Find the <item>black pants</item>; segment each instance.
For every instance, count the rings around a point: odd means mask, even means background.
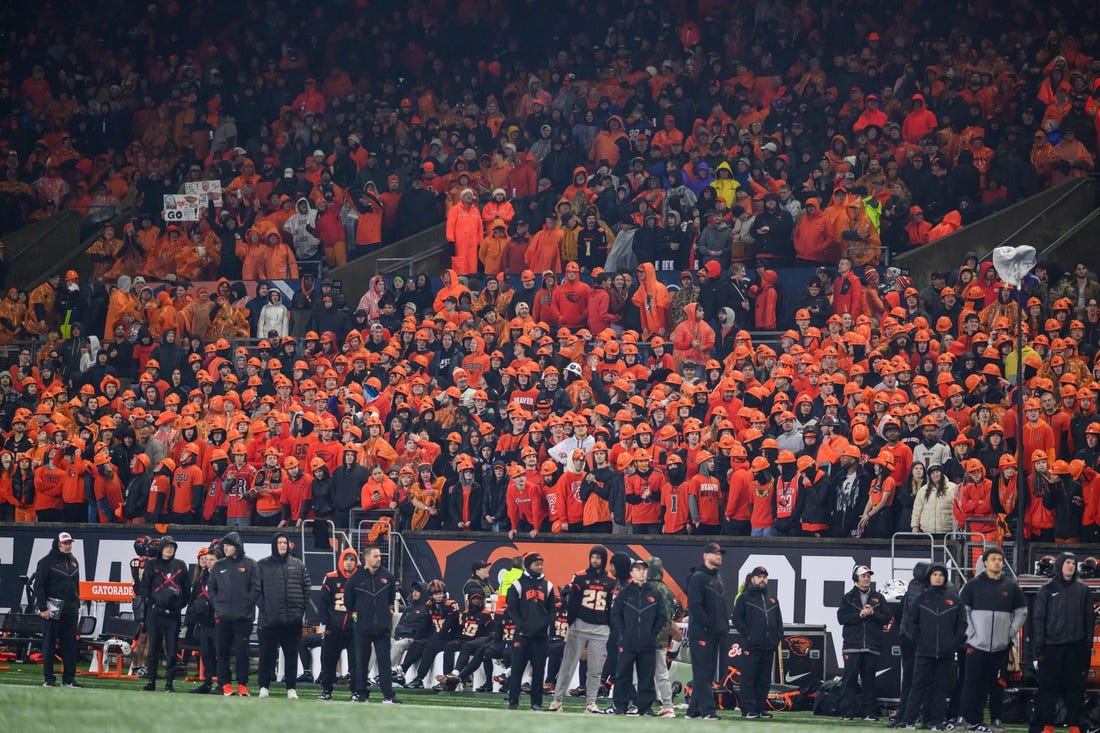
[[[897,717],[902,720],[906,720],[906,711],[913,679],[915,660],[915,642],[903,636],[899,636],[899,644],[901,655],[901,685]]]
[[[198,524],[195,520],[195,515],[189,512],[187,513],[177,513],[171,512],[167,514],[167,524],[187,525]]]
[[[633,534],[638,535],[655,535],[661,533],[661,523],[635,523],[631,525]]]
[[[44,682],[55,682],[54,664],[55,648],[59,646],[63,669],[61,681],[65,684],[74,682],[76,671],[78,615],[74,613],[63,613],[56,619],[43,619],[43,632],[44,636],[42,644]]]
[[[739,698],[742,714],[757,714],[766,711],[767,696],[770,689],[771,676],[773,664],[774,650],[760,649],[743,650],[740,662],[740,693]]]
[[[79,502],[77,503],[64,503],[62,511],[62,520],[66,523],[85,523],[88,519],[88,512],[86,503]]]
[[[1030,731],[1041,731],[1044,726],[1056,724],[1056,702],[1061,697],[1066,710],[1065,723],[1070,726],[1077,726],[1083,729],[1093,727],[1084,711],[1085,688],[1088,674],[1091,644],[1083,642],[1077,644],[1047,645],[1041,649],[1038,658],[1038,696]]]
[[[943,725],[947,713],[948,699],[955,681],[956,664],[953,657],[943,658],[915,657],[910,675],[912,681],[907,702],[903,710],[902,721],[908,724],[917,722],[918,718],[927,727]]]
[[[260,688],[270,688],[275,679],[275,671],[277,652],[281,649],[284,659],[284,681],[288,690],[295,689],[298,675],[298,646],[302,631],[301,623],[295,624],[260,627],[258,631],[260,651],[258,675],[258,680]]]
[[[470,679],[479,666],[487,659],[486,652],[491,646],[492,639],[488,636],[482,636],[460,643],[459,652],[456,667],[459,671],[459,675],[462,680]],[[486,679],[491,682],[491,665]]]
[[[628,702],[635,693],[633,679],[635,671],[637,676],[636,703],[640,714],[651,709],[656,699],[655,675],[656,665],[656,657],[653,649],[638,650],[620,649],[618,653],[617,665],[614,679],[613,700],[616,714],[625,715],[628,706]]]
[[[749,537],[751,533],[751,522],[748,520],[726,520],[723,530],[723,535],[740,536]]]
[[[392,680],[392,667],[390,662],[391,650],[391,640],[388,633],[376,634],[365,634],[354,632],[355,664],[352,686],[354,692],[365,697],[368,695],[368,678],[372,648],[376,654],[380,685],[384,698],[388,699],[394,696]]]
[[[59,523],[63,521],[63,509],[59,508],[55,509],[40,509],[35,512],[37,522],[42,523]]]
[[[962,699],[960,707],[961,713],[967,723],[972,725],[982,723],[984,709],[988,698],[991,720],[1000,718],[1003,701],[1003,690],[998,681],[998,676],[1005,663],[1007,650],[996,652],[985,652],[968,646],[964,657],[965,671]]]
[[[692,699],[689,705],[688,715],[704,717],[715,712],[715,703],[713,691],[713,684],[716,679],[718,660],[725,657],[724,641],[722,637],[691,639],[692,691]]]
[[[845,663],[842,677],[840,706],[843,717],[856,717],[874,715],[876,703],[875,684],[878,661],[878,655],[867,652],[849,652],[843,654]],[[860,687],[857,692],[857,678]]]
[[[355,643],[354,632],[351,627],[344,630],[326,627],[321,646],[321,653],[320,672],[316,681],[321,685],[324,692],[331,693],[335,682],[336,670],[341,654],[344,650],[348,651],[349,668],[354,672],[356,667],[355,662]]]
[[[449,673],[454,669],[455,655],[458,649],[458,641],[454,640],[443,639],[433,636],[426,641],[417,668],[416,679],[420,680],[430,673],[436,657],[441,651],[444,655],[443,668],[444,673]],[[390,659],[387,654],[386,659]]]
[[[532,706],[541,706],[543,699],[543,688],[545,668],[548,654],[548,637],[521,637],[517,636],[512,645],[512,662],[509,683],[509,705],[517,705],[521,691],[523,672],[529,662],[531,666],[530,697]]]
[[[604,522],[599,522],[582,526],[585,533],[596,534],[611,534],[612,530],[612,521],[608,521]]]
[[[215,646],[214,625],[197,624],[194,628],[194,637],[199,649],[202,664],[203,682],[211,685],[217,669],[217,656]]]
[[[235,662],[235,671],[238,684],[247,686],[249,674],[249,638],[252,628],[251,619],[225,620],[218,618],[215,623],[215,642],[218,661],[217,662],[219,685],[232,684],[233,678],[230,671],[231,657]]]
[[[545,676],[546,680],[551,682],[557,686],[557,677],[560,670],[565,648],[565,640],[559,637],[555,637],[549,641],[548,648],[548,658],[547,671]],[[567,684],[569,681],[562,681]]]
[[[165,660],[165,679],[167,684],[172,684],[177,670],[177,649],[181,620],[178,614],[167,616],[161,614],[154,608],[146,615],[146,622],[148,634],[148,655],[147,659],[148,679],[151,683],[157,680],[157,674],[162,652]]]

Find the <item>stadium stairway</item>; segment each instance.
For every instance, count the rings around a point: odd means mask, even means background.
[[[1094,175],[1077,179],[1044,191],[931,243],[894,257],[891,264],[908,271],[916,287],[924,287],[929,281],[929,275],[936,270],[956,270],[965,252],[975,252],[981,261],[987,259],[995,247],[1029,245],[1035,247],[1040,259],[1056,259],[1064,268],[1072,265],[1071,258],[1095,256],[1095,243],[1100,232],[1100,213],[1097,200],[1097,179]]]

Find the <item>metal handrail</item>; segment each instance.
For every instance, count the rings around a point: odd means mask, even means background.
[[[996,245],[988,252],[981,257],[979,261],[983,261],[991,257],[994,249],[1012,241],[1028,228],[1029,228],[1050,212],[1050,210],[1059,205],[1069,196],[1075,192],[1081,186],[1089,181],[1089,177],[1084,177],[1079,179],[1073,184],[1068,186],[1066,191],[1053,202],[1043,209]]]

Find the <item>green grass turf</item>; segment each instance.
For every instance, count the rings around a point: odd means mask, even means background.
[[[614,733],[692,727],[700,723],[683,718],[684,711],[678,710],[676,720],[667,719],[585,715],[582,699],[566,698],[565,713],[530,713],[525,695],[519,711],[505,711],[506,701],[502,694],[455,693],[441,694],[430,691],[398,690],[404,706],[381,705],[379,692],[372,690],[371,701],[365,705],[350,704],[348,687],[336,687],[334,701],[325,703],[315,700],[320,688],[313,684],[298,685],[299,701],[287,701],[283,685],[273,686],[271,699],[258,700],[253,682],[251,699],[186,694],[195,683],[178,682],[176,695],[141,692],[142,681],[101,679],[83,676],[78,679],[85,689],[43,688],[41,666],[10,664],[10,670],[0,672],[0,731],[38,731],[51,730],[124,731],[147,730],[150,723],[157,722],[159,730],[227,730],[239,733],[251,731],[296,730],[338,729],[347,726],[350,715],[369,716],[371,724],[392,726],[404,733],[437,733],[454,730],[512,730],[516,724],[537,726],[540,733],[574,733],[577,725],[599,725],[601,732]],[[866,730],[885,730],[885,721],[874,724],[817,717],[808,712],[778,713],[773,720],[751,723],[774,733],[808,733],[823,726],[861,727]],[[722,711],[722,718],[743,724],[737,711]],[[600,700],[601,708],[611,701]]]

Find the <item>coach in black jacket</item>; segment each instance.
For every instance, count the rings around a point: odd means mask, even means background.
[[[368,677],[372,647],[377,656],[377,666],[384,700],[395,702],[392,680],[392,666],[390,662],[390,637],[396,591],[396,583],[393,575],[382,566],[381,550],[377,547],[369,547],[364,551],[363,565],[348,578],[344,587],[344,602],[348,612],[352,614],[354,625],[355,661],[352,702],[365,702],[368,697]]]
[[[875,676],[882,644],[883,626],[889,622],[891,615],[883,596],[871,588],[873,572],[866,566],[857,566],[853,571],[852,577],[855,585],[842,599],[836,616],[842,627],[842,650],[845,664],[842,678],[841,711],[845,720],[850,720],[861,716],[867,722],[877,721],[876,711]],[[859,681],[859,692],[855,691],[857,677]]]
[[[304,563],[290,554],[290,540],[287,534],[279,532],[272,539],[271,554],[257,563],[260,585],[259,604],[259,630],[260,656],[258,672],[261,698],[267,697],[274,677],[277,650],[281,648],[285,662],[285,677],[288,698],[297,699],[295,687],[298,674],[298,647],[302,632],[303,619],[309,601],[310,587],[309,575]]]
[[[668,627],[669,621],[660,592],[648,581],[648,567],[643,560],[634,560],[631,565],[631,582],[620,591],[612,607],[612,622],[620,631],[619,648],[614,684],[614,714],[625,715],[634,687],[632,683],[635,670],[637,674],[637,693],[636,702],[639,716],[655,716],[652,705],[656,700],[655,675],[657,636]]]
[[[183,561],[175,557],[178,545],[170,535],[161,539],[159,554],[146,562],[141,580],[140,592],[146,611],[146,623],[148,631],[148,680],[143,690],[155,692],[160,656],[164,652],[165,666],[165,691],[172,691],[177,665],[177,646],[179,635],[182,609],[189,601],[191,592],[187,567]]]
[[[1084,697],[1094,630],[1094,614],[1090,589],[1077,578],[1077,559],[1073,553],[1063,551],[1055,562],[1054,577],[1038,591],[1033,605],[1032,635],[1033,649],[1038,661],[1038,699],[1030,730],[1036,733],[1045,727],[1056,725],[1056,702],[1060,696],[1066,709],[1066,724],[1086,730],[1093,727],[1084,711]]]
[[[37,563],[34,581],[34,593],[37,611],[44,620],[42,651],[45,686],[56,686],[56,679],[54,673],[54,648],[59,644],[63,666],[62,685],[69,687],[80,686],[75,682],[76,667],[80,569],[78,561],[72,556],[73,538],[68,532],[61,532],[53,542],[50,552]]]
[[[687,594],[693,682],[693,695],[686,717],[717,720],[712,686],[716,676],[718,659],[725,656],[729,628],[729,611],[726,603],[724,583],[719,573],[725,551],[717,543],[710,543],[703,548],[703,566],[694,568],[688,584]]]
[[[543,681],[549,647],[548,636],[558,599],[553,584],[543,576],[544,561],[539,553],[531,553],[524,558],[524,572],[506,592],[506,614],[516,625],[515,637],[512,643],[512,672],[509,682],[509,709],[517,709],[522,680],[522,673],[529,661],[532,669],[530,684],[531,710],[542,710]]]
[[[766,703],[775,652],[783,636],[783,624],[780,607],[768,584],[768,571],[764,566],[757,566],[746,576],[744,589],[736,599],[733,614],[733,624],[744,638],[742,645],[740,706],[745,719],[771,718]]]
[[[256,563],[245,555],[243,544],[238,533],[229,531],[221,543],[226,556],[215,564],[210,576],[208,587],[215,614],[215,639],[218,661],[218,676],[224,696],[235,694],[231,684],[230,666],[231,652],[235,658],[236,677],[238,682],[237,694],[248,695],[247,687],[249,671],[249,639],[252,629],[256,603],[260,593],[260,582]]]
[[[916,598],[906,603],[902,624],[902,628],[910,634],[914,647],[913,680],[906,706],[902,712],[900,728],[915,723],[919,714],[925,727],[943,726],[947,710],[948,698],[954,684],[956,668],[955,655],[965,636],[967,622],[965,609],[957,593],[947,583],[948,572],[945,565],[936,562],[927,568],[927,585]]]

